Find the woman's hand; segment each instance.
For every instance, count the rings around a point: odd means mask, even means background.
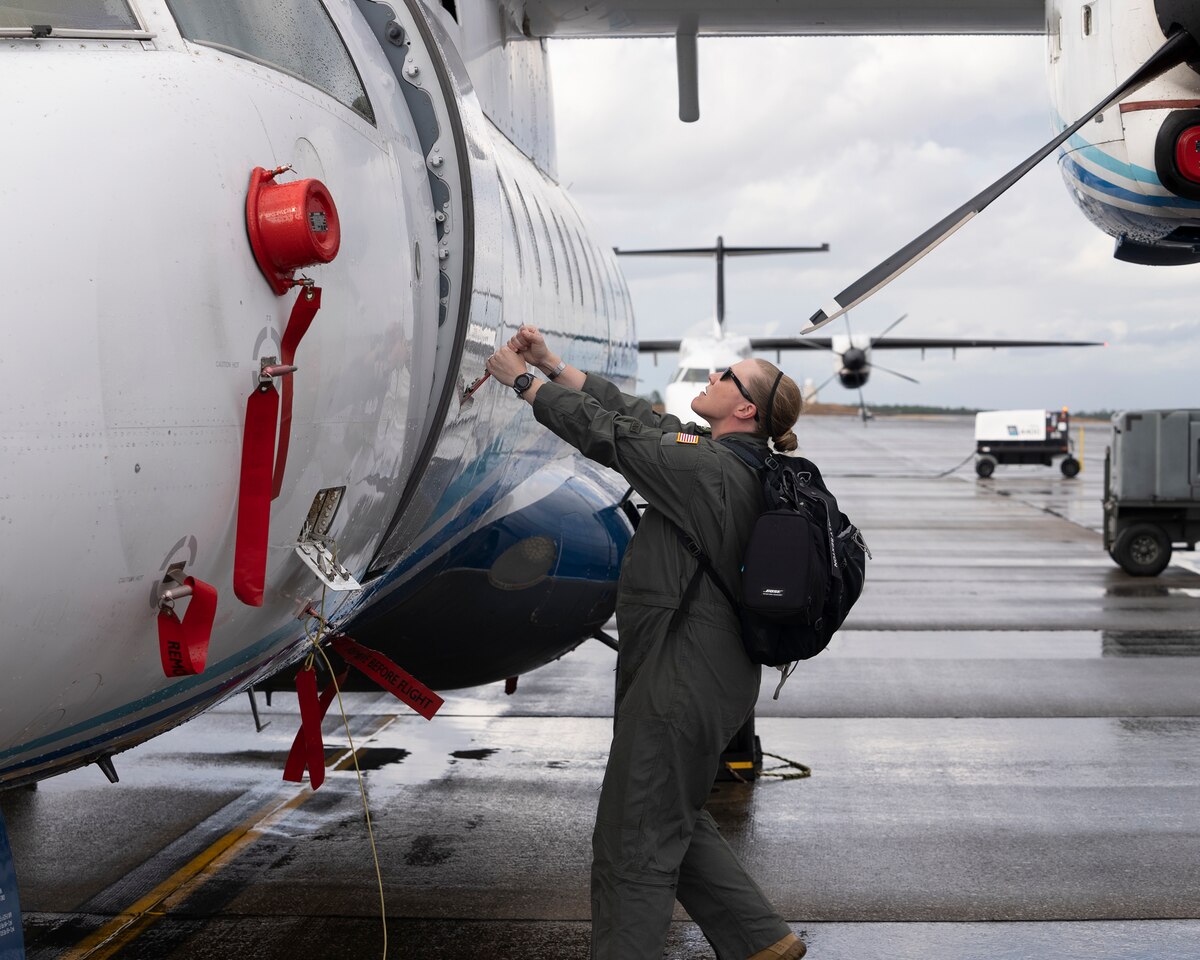
[[[519,355],[527,362],[540,367],[546,365],[551,356],[550,351],[541,332],[533,325],[522,325],[508,343],[508,348]]]
[[[493,377],[505,386],[512,387],[516,378],[519,374],[527,372],[527,362],[507,345],[500,349],[487,360],[486,367]]]

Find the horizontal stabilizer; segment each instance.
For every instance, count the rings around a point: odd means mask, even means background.
[[[727,256],[741,256],[820,252],[828,252],[829,248],[828,242],[817,246],[776,246],[764,247],[730,246],[694,248],[676,248],[625,250],[614,246],[614,253],[621,256],[660,256],[703,257],[712,256],[722,253]]]

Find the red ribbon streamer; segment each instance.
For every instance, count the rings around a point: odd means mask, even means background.
[[[445,700],[409,674],[384,655],[340,634],[332,639],[332,646],[343,658],[426,719],[431,720]]]
[[[325,774],[324,749],[321,727],[323,716],[317,692],[315,671],[311,666],[306,669],[301,669],[296,676],[296,686],[301,717],[301,727],[300,731],[304,741],[303,757],[309,771],[310,785],[315,791],[323,783]]]
[[[193,591],[182,621],[173,609],[161,609],[157,617],[161,661],[166,677],[190,676],[204,671],[217,604],[217,590],[211,585],[189,576],[184,582]]]
[[[302,782],[304,771],[307,765],[307,755],[308,749],[302,708],[302,724],[296,734],[285,764],[283,775],[285,781]],[[320,725],[337,693],[338,688],[343,685],[348,675],[348,670],[344,670],[336,679],[336,683],[330,683],[320,695],[318,704],[319,716],[316,727],[318,739],[320,737]],[[323,779],[324,757],[322,739],[320,751],[320,760],[322,772],[319,776]],[[321,783],[313,783],[313,789],[317,788]],[[297,682],[299,689],[299,676]]]
[[[281,365],[293,365],[296,350],[312,322],[321,304],[321,287],[301,288],[293,308],[281,342]],[[274,473],[271,500],[276,499],[280,494],[288,453],[292,415],[293,391],[293,374],[283,377],[282,392],[282,403],[279,428],[278,450],[275,457]]]
[[[244,603],[251,606],[262,606],[264,590],[270,515],[272,472],[279,396],[271,383],[260,384],[248,399],[243,441],[237,519],[233,582],[235,595]]]
[[[285,375],[283,382],[282,415],[280,397],[272,383],[263,383],[248,397],[242,452],[236,533],[234,572],[234,591],[239,600],[250,606],[263,606],[271,501],[279,496],[288,454],[292,413],[293,387],[290,375]],[[298,345],[310,326],[321,303],[320,287],[305,287],[299,292],[281,342],[281,364],[291,366]],[[275,447],[278,432],[278,453]]]

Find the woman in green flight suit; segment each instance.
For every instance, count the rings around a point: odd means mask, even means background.
[[[674,902],[677,898],[713,945],[719,960],[796,960],[806,951],[720,836],[712,818],[704,809],[723,749],[754,710],[762,671],[743,651],[736,614],[707,575],[697,577],[681,616],[675,617],[698,563],[682,546],[676,527],[693,537],[727,584],[738,583],[742,556],[753,525],[763,508],[760,479],[728,445],[743,442],[765,453],[769,436],[778,451],[794,450],[798,444],[792,429],[802,406],[797,385],[766,360],[746,359],[715,375],[690,406],[709,428],[654,413],[647,401],[623,394],[605,379],[579,371],[551,353],[538,329],[527,325],[487,362],[492,375],[532,405],[536,419],[591,459],[620,472],[648,504],[622,563],[616,610],[619,639],[614,732],[594,829],[592,877],[592,960],[661,960]],[[526,364],[542,369],[550,380],[533,378]]]

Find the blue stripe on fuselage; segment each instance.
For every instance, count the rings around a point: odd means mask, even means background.
[[[1164,197],[1148,196],[1119,186],[1099,176],[1080,165],[1068,155],[1061,155],[1060,162],[1067,171],[1069,175],[1084,185],[1117,199],[1121,199],[1149,207],[1166,208],[1200,209],[1200,202],[1188,200],[1174,195]]]

